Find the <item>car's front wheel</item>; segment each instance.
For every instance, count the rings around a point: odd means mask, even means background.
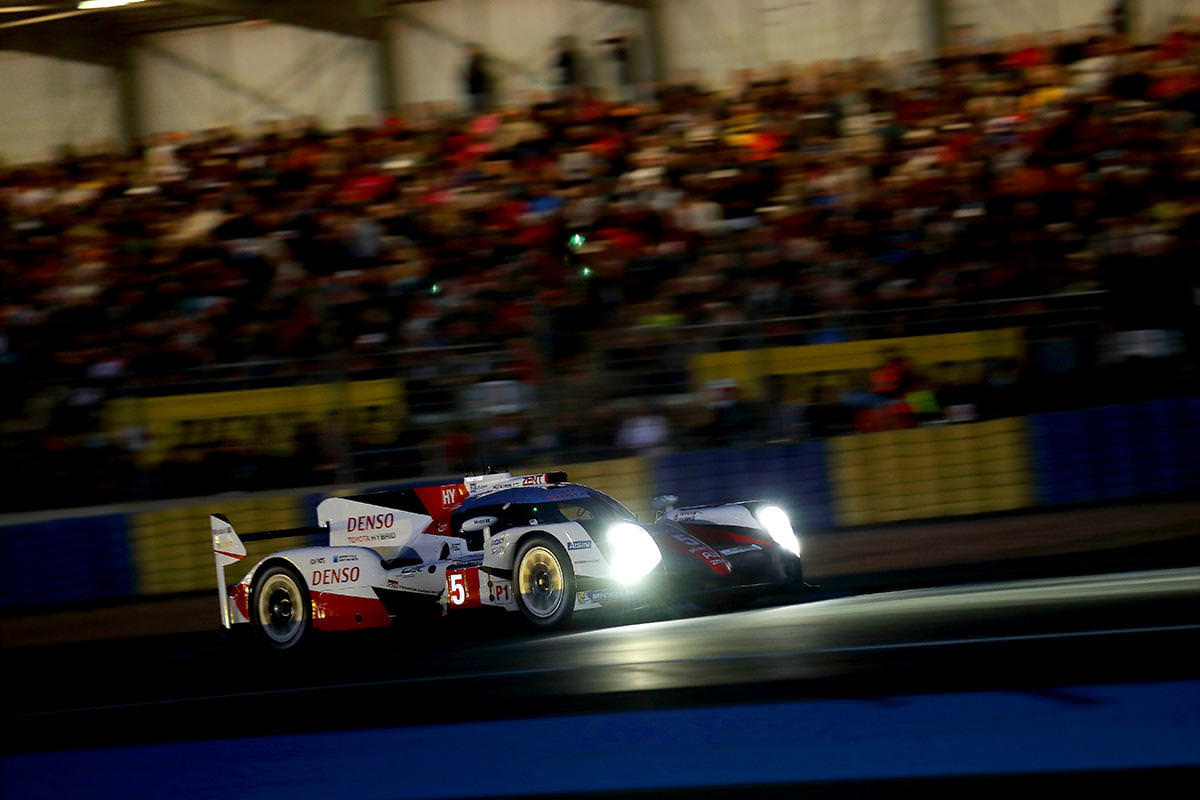
[[[571,563],[565,551],[559,543],[549,536],[535,535],[522,541],[514,561],[514,575],[518,607],[527,621],[538,628],[553,628],[565,625],[573,614],[575,602],[575,577]]]
[[[307,588],[298,573],[286,564],[276,563],[265,568],[256,576],[251,594],[251,620],[258,635],[259,641],[271,650],[284,651],[298,647],[306,640],[311,627],[311,604]]]

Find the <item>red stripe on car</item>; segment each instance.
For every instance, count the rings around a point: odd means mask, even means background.
[[[310,590],[314,625],[316,629],[324,631],[339,631],[390,626],[391,619],[385,607],[378,598],[353,596]]]
[[[731,565],[727,559],[707,544],[691,534],[685,533],[673,533],[664,538],[666,543],[674,551],[686,554],[704,563],[714,572],[721,575],[727,575],[731,573]]]

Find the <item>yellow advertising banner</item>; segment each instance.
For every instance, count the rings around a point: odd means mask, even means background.
[[[693,357],[691,367],[694,386],[701,389],[712,381],[729,380],[737,384],[744,396],[750,399],[762,399],[764,377],[771,376],[807,376],[808,382],[842,387],[854,381],[855,374],[867,372],[881,365],[891,351],[907,358],[917,367],[929,370],[946,368],[951,365],[962,375],[964,371],[975,373],[985,359],[1020,359],[1024,351],[1022,330],[1017,328],[931,335],[707,353]]]
[[[236,444],[258,451],[284,454],[294,451],[298,434],[310,431],[319,436],[333,431],[370,444],[387,444],[394,440],[406,411],[403,383],[397,379],[373,380],[167,396],[119,398],[106,407],[106,427],[113,432],[138,428],[149,434],[146,448],[142,451],[143,464],[156,464],[175,449]]]

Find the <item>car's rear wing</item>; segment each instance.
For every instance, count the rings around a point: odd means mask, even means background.
[[[229,598],[225,575],[225,568],[245,558],[247,554],[244,542],[250,542],[305,535],[328,534],[328,527],[309,526],[280,530],[249,533],[240,536],[226,516],[222,514],[211,514],[210,519],[212,544],[216,569],[218,595],[222,627],[231,628],[231,617],[229,609]]]

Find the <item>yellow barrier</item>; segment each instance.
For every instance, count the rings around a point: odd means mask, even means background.
[[[1033,501],[1032,479],[1029,471],[1024,421],[1018,417],[980,423],[931,427],[845,436],[830,440],[832,483],[838,525],[859,525],[911,519],[1001,511],[1030,506]]]
[[[1021,330],[1013,328],[937,335],[868,340],[840,343],[779,347],[701,354],[692,358],[691,371],[695,388],[701,388],[713,380],[731,380],[737,383],[745,396],[753,400],[762,398],[762,379],[771,375],[795,376],[822,373],[846,374],[871,370],[884,363],[884,351],[894,350],[910,359],[915,366],[928,368],[943,362],[969,363],[991,358],[1021,358],[1024,346]],[[842,385],[848,382],[844,379],[825,382]]]
[[[406,411],[403,383],[398,380],[383,379],[366,381],[140,398],[122,398],[110,403],[105,412],[106,427],[112,432],[133,426],[144,427],[150,435],[149,445],[141,454],[144,466],[158,463],[174,448],[179,446],[235,443],[280,454],[292,453],[297,432],[302,425],[323,423],[335,412],[345,413],[345,432],[380,445],[393,441]]]
[[[224,513],[239,532],[285,529],[313,523],[304,519],[303,496],[293,495],[228,501],[207,500],[202,504],[183,505],[165,510],[143,512],[131,515],[131,534],[139,594],[158,594],[207,589],[216,590],[215,566],[211,543],[209,515],[214,512]],[[240,580],[262,554],[308,544],[304,537],[289,537],[258,544],[270,547],[255,551],[256,543],[250,544],[250,556],[226,570],[227,581],[231,584]]]

